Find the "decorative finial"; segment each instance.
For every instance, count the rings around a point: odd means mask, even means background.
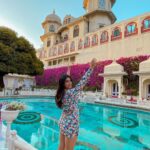
[[[53,14],[55,14],[55,8],[53,11]]]

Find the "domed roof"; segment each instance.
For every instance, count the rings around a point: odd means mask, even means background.
[[[149,59],[146,60],[140,63],[139,67],[139,71],[144,72],[148,72],[146,71],[150,72],[150,56]]]
[[[124,72],[124,70],[123,66],[119,64],[115,61],[114,61],[109,65],[107,65],[104,69],[104,73],[119,73]]]
[[[59,16],[55,14],[55,11],[53,11],[53,13],[47,16],[45,20],[48,21],[55,21],[59,23],[61,23],[61,20]]]

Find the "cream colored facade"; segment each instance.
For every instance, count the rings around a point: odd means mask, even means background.
[[[60,17],[55,14],[55,12],[47,16],[42,24],[44,31],[44,35],[40,36],[43,43],[43,47],[38,50],[37,55],[44,63],[45,68],[62,66],[70,64],[80,64],[89,62],[93,57],[97,58],[100,62],[102,60],[113,59],[117,59],[121,57],[137,56],[138,55],[150,54],[150,41],[149,43],[150,35],[150,13],[146,13],[142,15],[123,21],[119,23],[115,23],[116,18],[111,9],[115,3],[115,0],[83,0],[83,6],[86,11],[85,15],[78,18],[75,18],[68,14],[64,19],[62,24]]]
[[[62,22],[59,16],[55,15],[55,11],[51,14],[47,16],[42,24],[44,30],[44,34],[40,37],[43,43],[43,47],[40,48],[37,53],[37,56],[43,61],[45,68],[51,68],[56,67],[65,66],[69,64],[81,64],[88,63],[92,58],[96,58],[100,61],[105,60],[116,60],[122,57],[126,57],[142,55],[150,55],[150,12],[135,17],[115,24],[116,18],[112,11],[112,8],[116,1],[117,0],[83,0],[83,6],[86,12],[82,17],[76,18],[70,15],[66,15]],[[126,74],[122,66],[118,64],[114,61],[113,63],[105,67],[104,73],[99,75],[104,77],[103,93],[105,97],[117,97],[122,98],[122,92],[124,91],[123,78]],[[150,60],[140,63],[139,72],[134,73],[139,76],[139,99],[150,99]]]

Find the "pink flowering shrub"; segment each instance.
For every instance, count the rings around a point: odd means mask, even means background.
[[[36,76],[36,82],[38,86],[44,86],[52,88],[56,88],[58,84],[59,79],[61,76],[61,75],[66,73],[67,71],[67,67],[60,67],[58,68],[46,69],[43,74],[42,76]],[[135,57],[121,58],[116,61],[123,66],[124,66],[124,70],[128,73],[128,76],[125,78],[130,81],[134,81],[134,79],[137,83],[136,85],[134,82],[127,82],[130,83],[132,84],[130,86],[126,85],[127,90],[128,89],[135,85],[136,88],[138,83],[138,82],[137,78],[131,73],[134,71],[138,71],[139,65],[139,63],[147,59],[148,59],[149,56],[137,56]],[[97,75],[100,73],[103,73],[104,69],[105,66],[111,64],[112,62],[112,60],[105,60],[107,61],[102,61],[98,62],[96,67],[86,87],[86,89],[101,89],[102,87],[103,81],[103,77]],[[81,78],[84,74],[87,69],[89,68],[89,64],[79,64],[71,66],[71,76],[73,80],[74,84],[78,83]],[[134,90],[134,87],[133,88]]]
[[[124,80],[125,92],[124,90],[123,94],[128,95],[133,95],[137,96],[138,95],[139,87],[139,78],[138,76],[133,74],[133,71],[138,71],[139,69],[139,64],[143,61],[147,60],[149,57],[149,55],[144,55],[146,56],[138,56],[125,58],[121,58],[116,61],[123,66],[124,66],[125,73],[126,71],[128,75],[126,76],[124,76]]]
[[[131,75],[133,71],[138,71],[139,69],[139,64],[143,61],[147,60],[149,57],[149,55],[143,55],[145,56],[141,56],[129,57],[123,57],[117,60],[117,62],[123,66],[124,66],[124,70],[130,75]]]
[[[38,86],[42,86],[55,87],[58,85],[59,78],[64,74],[67,72],[67,67],[60,67],[58,68],[46,69],[43,74],[42,76],[36,76],[36,82]],[[99,73],[103,73],[104,67],[112,62],[111,60],[106,60],[108,61],[104,61],[98,62],[98,64],[94,70],[90,79],[87,85],[87,88],[101,88],[103,81],[103,77],[98,76]],[[71,76],[73,80],[74,84],[77,84],[86,71],[89,67],[89,64],[79,64],[71,66]]]

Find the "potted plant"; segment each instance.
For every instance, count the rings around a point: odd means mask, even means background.
[[[1,117],[3,121],[4,119],[7,123],[6,138],[6,147],[8,147],[8,140],[10,135],[11,125],[12,122],[14,122],[12,121],[16,119],[20,111],[24,110],[25,109],[25,105],[23,103],[17,102],[12,102],[10,103],[9,103],[5,105],[2,106],[1,113]]]
[[[17,102],[13,102],[9,103],[3,106],[1,110],[1,117],[2,119],[8,121],[6,122],[11,122],[16,119],[20,111],[24,110],[25,109],[25,105],[23,103]]]

